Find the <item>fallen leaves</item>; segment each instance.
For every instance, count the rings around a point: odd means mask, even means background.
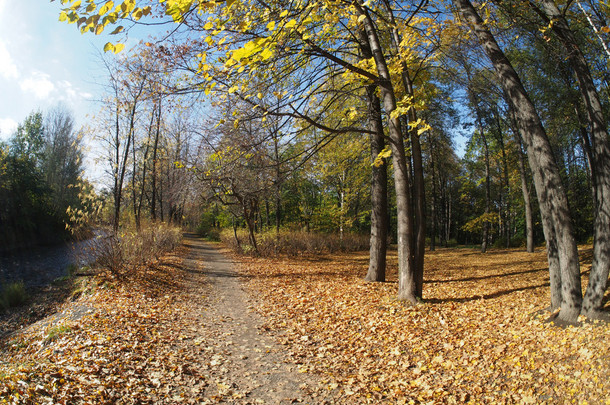
[[[7,342],[2,346],[3,358],[0,364],[0,397],[10,403],[118,403],[198,403],[202,399],[198,394],[208,385],[197,366],[202,355],[197,345],[190,344],[198,338],[194,320],[197,316],[195,309],[201,298],[180,291],[189,291],[183,284],[186,274],[176,271],[181,261],[180,256],[168,256],[163,263],[145,270],[132,279],[98,286],[92,295],[82,297],[80,303],[93,309],[79,320],[63,319],[56,325],[35,324],[26,332]]]
[[[536,311],[547,306],[549,301],[548,274],[544,251],[532,255],[516,251],[494,251],[484,255],[468,250],[440,250],[427,255],[424,304],[412,307],[395,300],[397,286],[394,278],[387,283],[365,283],[362,279],[366,273],[368,256],[351,254],[281,260],[247,259],[241,267],[258,302],[259,311],[268,319],[267,327],[285,346],[301,372],[315,373],[328,379],[328,384],[341,390],[345,402],[436,403],[461,403],[472,401],[479,403],[602,403],[609,400],[610,385],[608,325],[585,324],[578,328],[561,329],[545,322],[545,315],[536,315]]]
[[[366,283],[361,280],[367,270],[367,254],[355,254],[275,260],[245,259],[241,268],[266,324],[258,329],[274,335],[283,351],[293,360],[292,371],[306,378],[310,386],[302,387],[320,399],[326,391],[334,403],[609,403],[609,325],[592,323],[561,329],[545,322],[548,313],[538,313],[549,302],[545,253],[530,255],[515,251],[498,251],[483,255],[467,250],[441,250],[427,256],[425,303],[414,307],[395,301],[397,282]],[[39,323],[3,343],[0,365],[0,398],[10,403],[169,403],[252,402],[251,391],[266,388],[248,384],[259,378],[248,363],[263,362],[271,346],[263,344],[244,351],[243,334],[237,335],[238,328],[248,328],[250,324],[234,312],[215,307],[212,316],[202,317],[198,313],[208,305],[200,287],[191,285],[196,278],[182,267],[183,249],[156,267],[145,270],[130,282],[101,284],[90,294],[83,294],[73,312],[79,314]],[[215,325],[213,330],[201,325],[202,319]]]

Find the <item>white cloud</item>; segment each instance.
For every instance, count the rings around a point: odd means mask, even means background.
[[[33,93],[36,98],[42,100],[47,99],[53,90],[55,90],[55,86],[50,79],[50,75],[39,71],[31,72],[31,75],[25,79],[22,80],[19,84],[21,88],[24,92],[28,92]]]
[[[1,76],[7,79],[15,79],[19,77],[19,72],[17,66],[14,62],[5,44],[0,41],[0,76]]]
[[[17,130],[18,124],[17,122],[10,118],[0,118],[0,138],[3,139],[7,139]]]

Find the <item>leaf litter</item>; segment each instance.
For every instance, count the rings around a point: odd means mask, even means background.
[[[239,270],[251,298],[242,318],[216,304],[228,305],[236,297],[219,295],[205,281],[204,272],[189,264],[188,244],[149,269],[141,269],[123,281],[100,281],[73,304],[89,309],[77,317],[65,317],[53,323],[40,322],[2,341],[0,367],[0,403],[118,403],[293,403],[421,403],[610,403],[608,324],[584,323],[578,327],[559,328],[546,321],[550,314],[541,310],[549,301],[548,274],[544,252],[494,251],[484,255],[470,250],[440,250],[427,254],[423,304],[413,307],[396,301],[396,258],[391,256],[388,283],[364,283],[368,257],[365,253],[268,259],[239,257]],[[261,402],[255,396],[287,375],[301,375],[289,387],[295,394]],[[253,307],[263,316],[260,325],[246,313]],[[256,325],[256,345],[244,341],[252,338],[252,325]],[[280,359],[286,354],[293,364],[286,366]],[[260,378],[269,373],[275,380]],[[586,276],[588,264],[582,267]]]
[[[514,250],[496,250],[486,254],[464,249],[441,249],[427,253],[423,303],[414,307],[397,301],[396,256],[391,257],[390,277],[387,283],[368,283],[363,281],[368,267],[368,255],[364,253],[271,260],[259,258],[243,260],[242,271],[248,275],[248,284],[258,298],[258,308],[267,320],[267,327],[285,346],[302,371],[325,376],[329,388],[340,390],[344,403],[494,403],[610,403],[610,329],[607,324],[585,323],[578,327],[560,328],[546,321],[551,314],[541,310],[549,304],[548,268],[544,251],[531,254]],[[584,264],[582,273],[587,276],[590,265]]]

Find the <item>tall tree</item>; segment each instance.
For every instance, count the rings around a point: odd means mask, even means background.
[[[551,276],[552,302],[553,309],[560,307],[559,319],[566,322],[575,322],[581,310],[582,295],[578,257],[566,195],[558,169],[554,159],[548,138],[537,113],[517,73],[492,34],[469,0],[453,0],[454,5],[462,17],[473,30],[492,63],[501,84],[504,89],[515,112],[519,128],[527,148],[529,161],[533,174],[541,212],[547,245],[551,249],[557,248],[558,264],[551,260],[552,253],[548,253]],[[554,301],[559,295],[561,298],[560,302]]]

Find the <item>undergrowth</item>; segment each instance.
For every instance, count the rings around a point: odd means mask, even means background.
[[[2,289],[0,293],[0,309],[4,310],[22,305],[27,301],[28,297],[23,281],[18,281],[5,285]]]
[[[304,254],[313,254],[341,252],[352,252],[368,249],[370,236],[350,233],[344,234],[342,239],[338,234],[329,234],[299,231],[288,231],[284,230],[279,233],[271,231],[256,234],[257,250],[253,247],[249,240],[248,234],[245,230],[237,231],[237,241],[232,230],[223,230],[220,235],[221,241],[231,249],[239,253],[252,254],[264,257],[271,257],[281,253],[291,256],[296,256]]]
[[[139,231],[132,229],[125,229],[116,234],[111,233],[97,238],[94,242],[92,248],[95,252],[96,260],[96,266],[109,271],[113,274],[121,276],[141,266],[146,266],[159,259],[162,255],[175,249],[181,243],[182,233],[181,228],[165,224],[151,224],[142,227]]]

